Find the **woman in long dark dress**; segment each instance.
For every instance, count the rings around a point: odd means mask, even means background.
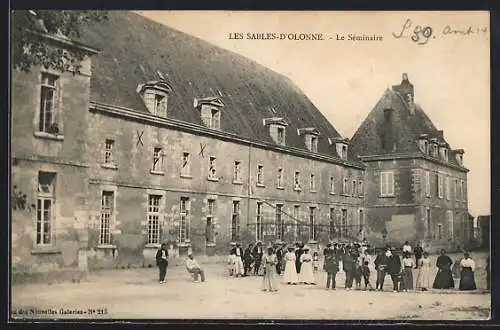
[[[468,253],[464,253],[464,258],[460,262],[460,275],[459,290],[476,290],[476,285],[474,276],[475,266],[474,261],[470,258]]]
[[[453,263],[450,257],[445,254],[445,249],[441,250],[441,255],[437,259],[436,265],[438,269],[433,285],[433,289],[447,289],[454,288],[454,281],[452,276],[451,267]]]

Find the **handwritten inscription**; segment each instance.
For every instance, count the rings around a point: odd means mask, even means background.
[[[430,26],[426,26],[418,24],[414,24],[411,19],[407,18],[400,31],[391,33],[395,39],[408,38],[414,42],[419,45],[425,45],[431,40],[436,38],[436,34],[434,29]],[[458,35],[465,36],[477,34],[477,35],[481,34],[486,35],[488,34],[488,27],[475,27],[469,26],[465,29],[455,28],[448,25],[443,28],[441,32],[440,37],[444,37],[452,35]]]

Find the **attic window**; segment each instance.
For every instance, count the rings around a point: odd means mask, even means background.
[[[216,97],[208,97],[210,98],[194,99],[194,107],[200,110],[201,118],[203,122],[208,128],[215,129],[219,130],[221,125],[221,110],[224,105],[220,97]]]
[[[264,126],[269,126],[269,133],[274,142],[279,145],[284,146],[286,145],[286,126],[288,125],[283,118],[275,117],[271,118],[265,118],[263,121]]]
[[[167,117],[168,94],[172,91],[170,86],[166,82],[162,80],[163,81],[152,81],[145,84],[138,84],[137,91],[142,98],[146,107],[153,115],[161,117]]]
[[[318,137],[320,133],[317,129],[313,128],[301,128],[303,129],[298,129],[298,135],[300,136],[304,136],[307,149],[312,152],[318,152]]]
[[[426,134],[422,134],[419,138],[418,140],[419,148],[424,154],[429,154],[429,148],[428,135]]]
[[[335,149],[338,156],[339,157],[344,160],[347,160],[348,156],[348,146],[349,142],[347,138],[344,138],[339,137],[335,138],[329,138],[328,140],[331,146],[335,145]]]

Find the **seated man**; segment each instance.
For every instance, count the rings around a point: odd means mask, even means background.
[[[192,273],[194,282],[198,282],[198,275],[200,275],[201,279],[202,283],[203,282],[205,281],[205,277],[204,272],[201,268],[198,263],[194,258],[192,254],[191,252],[186,260],[186,267],[189,273]]]

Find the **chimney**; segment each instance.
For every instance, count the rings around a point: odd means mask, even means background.
[[[414,87],[409,80],[408,75],[407,73],[403,73],[402,76],[402,80],[400,84],[398,85],[394,85],[393,84],[392,89],[400,95],[404,100],[408,107],[411,114],[413,115],[415,110],[414,105]]]
[[[444,134],[443,130],[438,130],[437,134],[438,132],[438,137],[442,139],[444,139]]]

